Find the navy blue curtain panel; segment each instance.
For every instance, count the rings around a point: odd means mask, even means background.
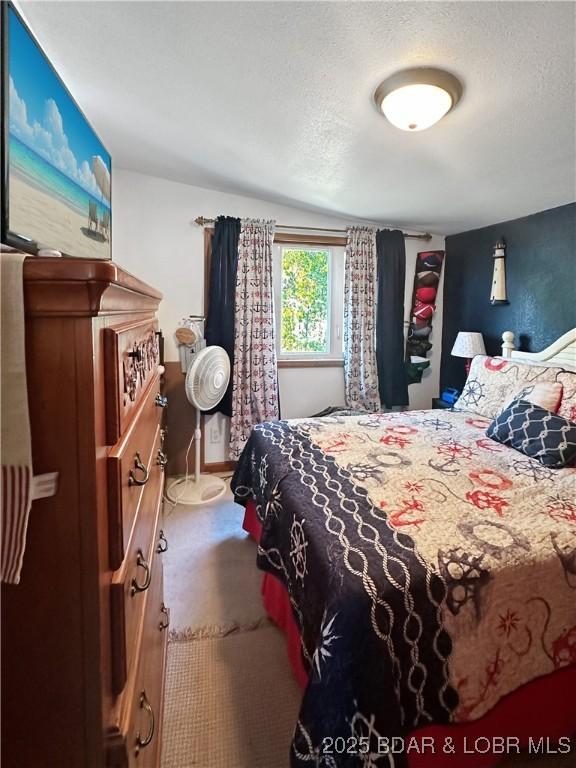
[[[376,352],[380,398],[382,405],[388,407],[409,405],[408,388],[404,361],[404,334],[403,330],[405,277],[406,265],[405,245],[403,233],[399,230],[379,230],[376,235],[377,265],[377,289]]]
[[[229,355],[232,368],[234,361],[234,329],[236,278],[238,255],[238,246],[241,224],[240,218],[219,216],[215,222],[211,251],[208,305],[205,333],[207,345],[220,345]],[[229,385],[221,402],[207,413],[220,412],[230,417],[232,416],[232,374]]]

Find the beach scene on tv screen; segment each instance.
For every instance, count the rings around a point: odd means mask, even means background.
[[[111,159],[105,149],[13,10],[9,8],[8,103],[8,228],[11,233],[34,240],[38,247],[56,249],[66,255],[89,258],[111,258]]]

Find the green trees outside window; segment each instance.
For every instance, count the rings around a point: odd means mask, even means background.
[[[284,248],[282,252],[281,326],[281,353],[328,353],[330,349],[329,329],[330,325],[330,299],[329,286],[330,264],[330,251],[326,249],[308,249],[304,250]]]

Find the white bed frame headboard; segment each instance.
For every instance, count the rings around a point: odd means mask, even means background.
[[[549,346],[540,352],[532,353],[519,351],[515,349],[514,342],[514,333],[510,331],[505,331],[502,336],[502,356],[506,358],[510,358],[532,362],[546,363],[552,366],[576,368],[576,328],[568,331]]]

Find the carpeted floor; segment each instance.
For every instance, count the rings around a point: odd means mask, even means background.
[[[300,693],[286,661],[284,639],[277,627],[269,626],[252,631],[239,632],[223,638],[195,640],[171,643],[169,647],[166,687],[162,768],[289,768],[289,747],[299,708]]]
[[[288,768],[290,743],[302,695],[291,674],[282,633],[266,619],[260,596],[260,577],[255,566],[256,546],[243,532],[241,526],[243,512],[228,495],[222,501],[200,509],[180,506],[165,512],[164,529],[170,545],[165,557],[165,598],[171,610],[171,634],[168,653],[163,739],[162,768]],[[576,768],[575,754],[570,756],[530,759],[526,756],[510,757],[502,763],[502,768]],[[573,701],[572,693],[567,695],[567,701]]]
[[[256,544],[241,530],[243,511],[228,494],[221,502],[199,509],[180,505],[169,511],[171,504],[165,507],[164,530],[170,546],[165,557],[165,600],[171,611],[171,633],[168,651],[163,738],[162,768],[289,768],[289,748],[298,712],[301,694],[288,665],[284,638],[281,632],[269,622],[262,606],[260,591],[261,576],[256,569]]]

